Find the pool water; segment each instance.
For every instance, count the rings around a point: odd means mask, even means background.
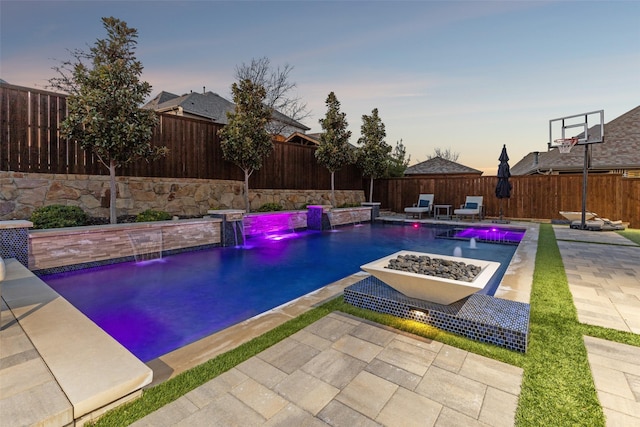
[[[129,262],[45,276],[43,280],[140,359],[146,362],[242,321],[269,310],[359,271],[361,265],[401,250],[409,250],[451,255],[456,247],[461,247],[463,257],[501,262],[501,267],[483,292],[493,295],[515,251],[516,246],[481,243],[473,250],[467,241],[436,239],[438,229],[376,223],[339,228],[333,231],[300,232],[264,238],[250,238],[243,247],[215,248],[167,256],[160,260],[139,263]]]

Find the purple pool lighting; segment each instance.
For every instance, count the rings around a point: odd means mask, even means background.
[[[519,243],[522,239],[526,230],[522,229],[503,228],[495,227],[468,227],[468,228],[456,230],[452,237],[454,238],[467,239],[475,238],[477,240],[487,242],[512,243]]]
[[[301,213],[293,211],[291,212],[282,212],[263,214],[256,216],[246,215],[244,218],[244,232],[246,236],[263,235],[277,233],[290,233],[296,229],[296,218]]]

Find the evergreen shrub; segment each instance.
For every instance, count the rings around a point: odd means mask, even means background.
[[[33,223],[34,229],[45,229],[69,227],[82,226],[86,225],[88,220],[88,216],[79,206],[53,205],[49,205],[35,209],[30,217],[30,221]]]

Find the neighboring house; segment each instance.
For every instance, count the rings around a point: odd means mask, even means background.
[[[307,134],[298,132],[294,132],[286,138],[285,142],[298,144],[302,145],[317,146],[320,144],[320,134],[318,133]]]
[[[590,162],[589,173],[611,173],[622,174],[627,177],[633,177],[640,178],[640,105],[604,125],[604,143],[590,144]],[[570,153],[563,154],[556,148],[543,152],[531,152],[510,168],[511,175],[557,174],[572,173],[582,173],[584,166],[584,146],[574,146]]]
[[[468,167],[458,163],[439,157],[434,157],[430,159],[409,167],[405,170],[404,175],[413,177],[431,175],[444,175],[467,176],[482,175],[482,171]]]
[[[156,97],[146,104],[143,108],[152,109],[159,113],[166,113],[191,118],[204,119],[212,121],[219,124],[227,124],[226,112],[233,112],[234,108],[234,104],[227,100],[212,92],[198,93],[193,92],[180,96],[168,92],[162,91]]]
[[[152,109],[159,113],[173,114],[180,116],[212,121],[219,124],[227,125],[227,112],[234,112],[234,104],[215,93],[211,92],[197,93],[193,92],[180,96],[168,92],[162,91],[156,97],[146,104],[143,108]],[[296,132],[303,133],[311,129],[277,111],[274,111],[272,122],[278,127],[279,133],[286,137]]]
[[[303,145],[315,146],[319,146],[321,142],[320,140],[322,133],[314,133],[306,134],[297,132],[291,135],[284,141],[286,142]],[[351,143],[348,143],[350,148],[355,150],[359,148]]]

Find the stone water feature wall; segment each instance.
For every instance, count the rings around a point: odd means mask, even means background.
[[[305,229],[314,230],[328,230],[337,226],[370,222],[375,218],[374,212],[379,212],[375,206],[368,206],[333,209],[329,206],[309,205],[306,210],[253,213],[246,214],[240,210],[208,210],[209,217],[222,219],[222,236],[223,246],[235,246],[244,244],[246,238],[257,236],[265,236],[292,233],[296,231]]]
[[[221,246],[221,219],[206,218],[194,220],[166,221],[67,228],[44,230],[30,230],[29,235],[29,251],[28,268],[38,274],[45,274],[69,271],[113,263],[134,260],[136,255],[136,241],[159,241],[161,246],[149,247],[149,250],[161,250],[164,255],[199,248]]]
[[[307,210],[301,211],[283,211],[264,213],[255,213],[245,214],[243,218],[243,225],[246,236],[283,232],[289,232],[307,228]]]
[[[370,206],[347,208],[342,208],[332,209],[331,206],[309,206],[307,216],[307,225],[310,230],[327,230],[339,226],[349,224],[356,224],[364,222],[369,222],[375,219],[374,208]]]
[[[178,216],[205,216],[210,209],[244,209],[243,183],[239,181],[192,179],[176,179],[141,177],[117,177],[117,187],[118,197],[116,202],[118,215],[135,215],[147,209],[163,210]],[[64,174],[38,174],[0,171],[0,220],[22,219],[27,221],[34,209],[45,205],[58,204],[79,206],[90,216],[107,218],[109,214],[109,176],[99,176]],[[250,189],[250,202],[252,212],[267,203],[278,203],[286,210],[299,210],[310,204],[329,204],[331,190],[306,190]],[[365,200],[364,192],[359,190],[336,190],[336,205],[351,204],[359,204]]]

